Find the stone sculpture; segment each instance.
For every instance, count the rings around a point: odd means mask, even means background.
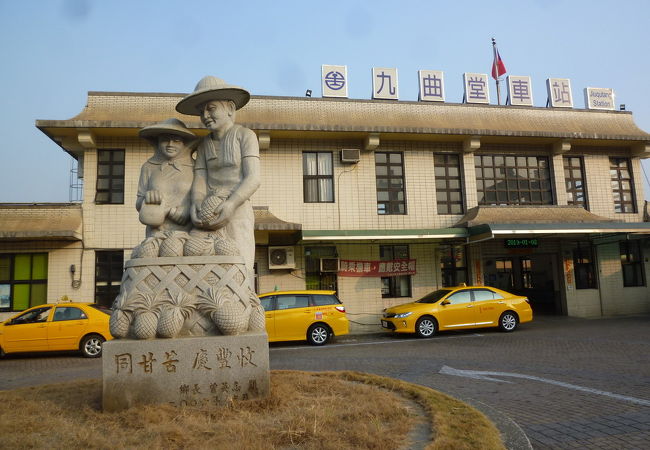
[[[223,80],[210,76],[199,81],[193,93],[182,99],[175,108],[183,114],[200,116],[210,134],[194,143],[195,136],[180,120],[172,119],[142,129],[139,134],[157,147],[157,153],[142,166],[136,207],[139,211],[141,222],[147,226],[145,240],[134,249],[131,260],[126,263],[120,292],[114,304],[111,319],[111,332],[115,338],[151,339],[190,336],[235,335],[249,331],[265,332],[264,311],[252,288],[255,243],[253,234],[254,218],[250,197],[260,185],[259,149],[256,135],[251,130],[234,123],[235,111],[243,107],[250,99],[250,94],[244,89],[226,84]],[[195,163],[190,156],[194,146],[198,149]]]

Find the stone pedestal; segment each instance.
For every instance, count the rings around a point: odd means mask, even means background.
[[[211,336],[168,339],[140,340],[121,339],[105,342],[103,350],[103,411],[116,411],[143,404],[169,404],[175,406],[219,406],[234,400],[242,400],[265,397],[270,390],[268,339],[265,332],[249,332],[234,336]]]

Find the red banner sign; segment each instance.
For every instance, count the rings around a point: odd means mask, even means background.
[[[345,260],[340,260],[338,276],[360,277],[388,277],[406,275],[416,275],[416,259],[401,259],[403,260],[379,261],[367,261]]]

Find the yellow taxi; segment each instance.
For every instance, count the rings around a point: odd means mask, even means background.
[[[71,303],[45,304],[30,308],[4,322],[0,323],[0,356],[11,353],[79,350],[84,357],[93,358],[101,356],[103,344],[106,340],[112,339],[109,329],[110,309],[100,305],[89,303]]]
[[[306,340],[312,345],[324,345],[334,336],[349,334],[349,323],[345,313],[345,308],[333,291],[317,290],[300,290],[298,291],[279,291],[262,294],[259,297],[265,312],[266,327],[269,342],[283,341]]]
[[[414,333],[420,337],[426,338],[434,335],[437,331],[491,327],[497,327],[506,332],[514,331],[519,323],[530,322],[533,318],[533,312],[526,297],[514,295],[499,289],[487,286],[458,286],[437,290],[426,295],[415,302],[398,305],[384,310],[381,322],[383,328],[399,333]]]

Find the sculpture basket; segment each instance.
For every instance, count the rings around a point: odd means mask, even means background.
[[[243,258],[239,256],[184,256],[178,257],[137,258],[126,262],[119,296],[114,306],[114,316],[117,310],[129,311],[132,299],[144,296],[155,298],[157,302],[165,302],[180,295],[189,297],[193,304],[202,296],[214,295],[215,292],[224,293],[230,298],[244,305],[251,305],[251,299],[255,297]],[[197,336],[221,334],[208,313],[195,309],[184,320],[182,329],[177,335]],[[250,314],[250,306],[247,306],[245,313]]]

